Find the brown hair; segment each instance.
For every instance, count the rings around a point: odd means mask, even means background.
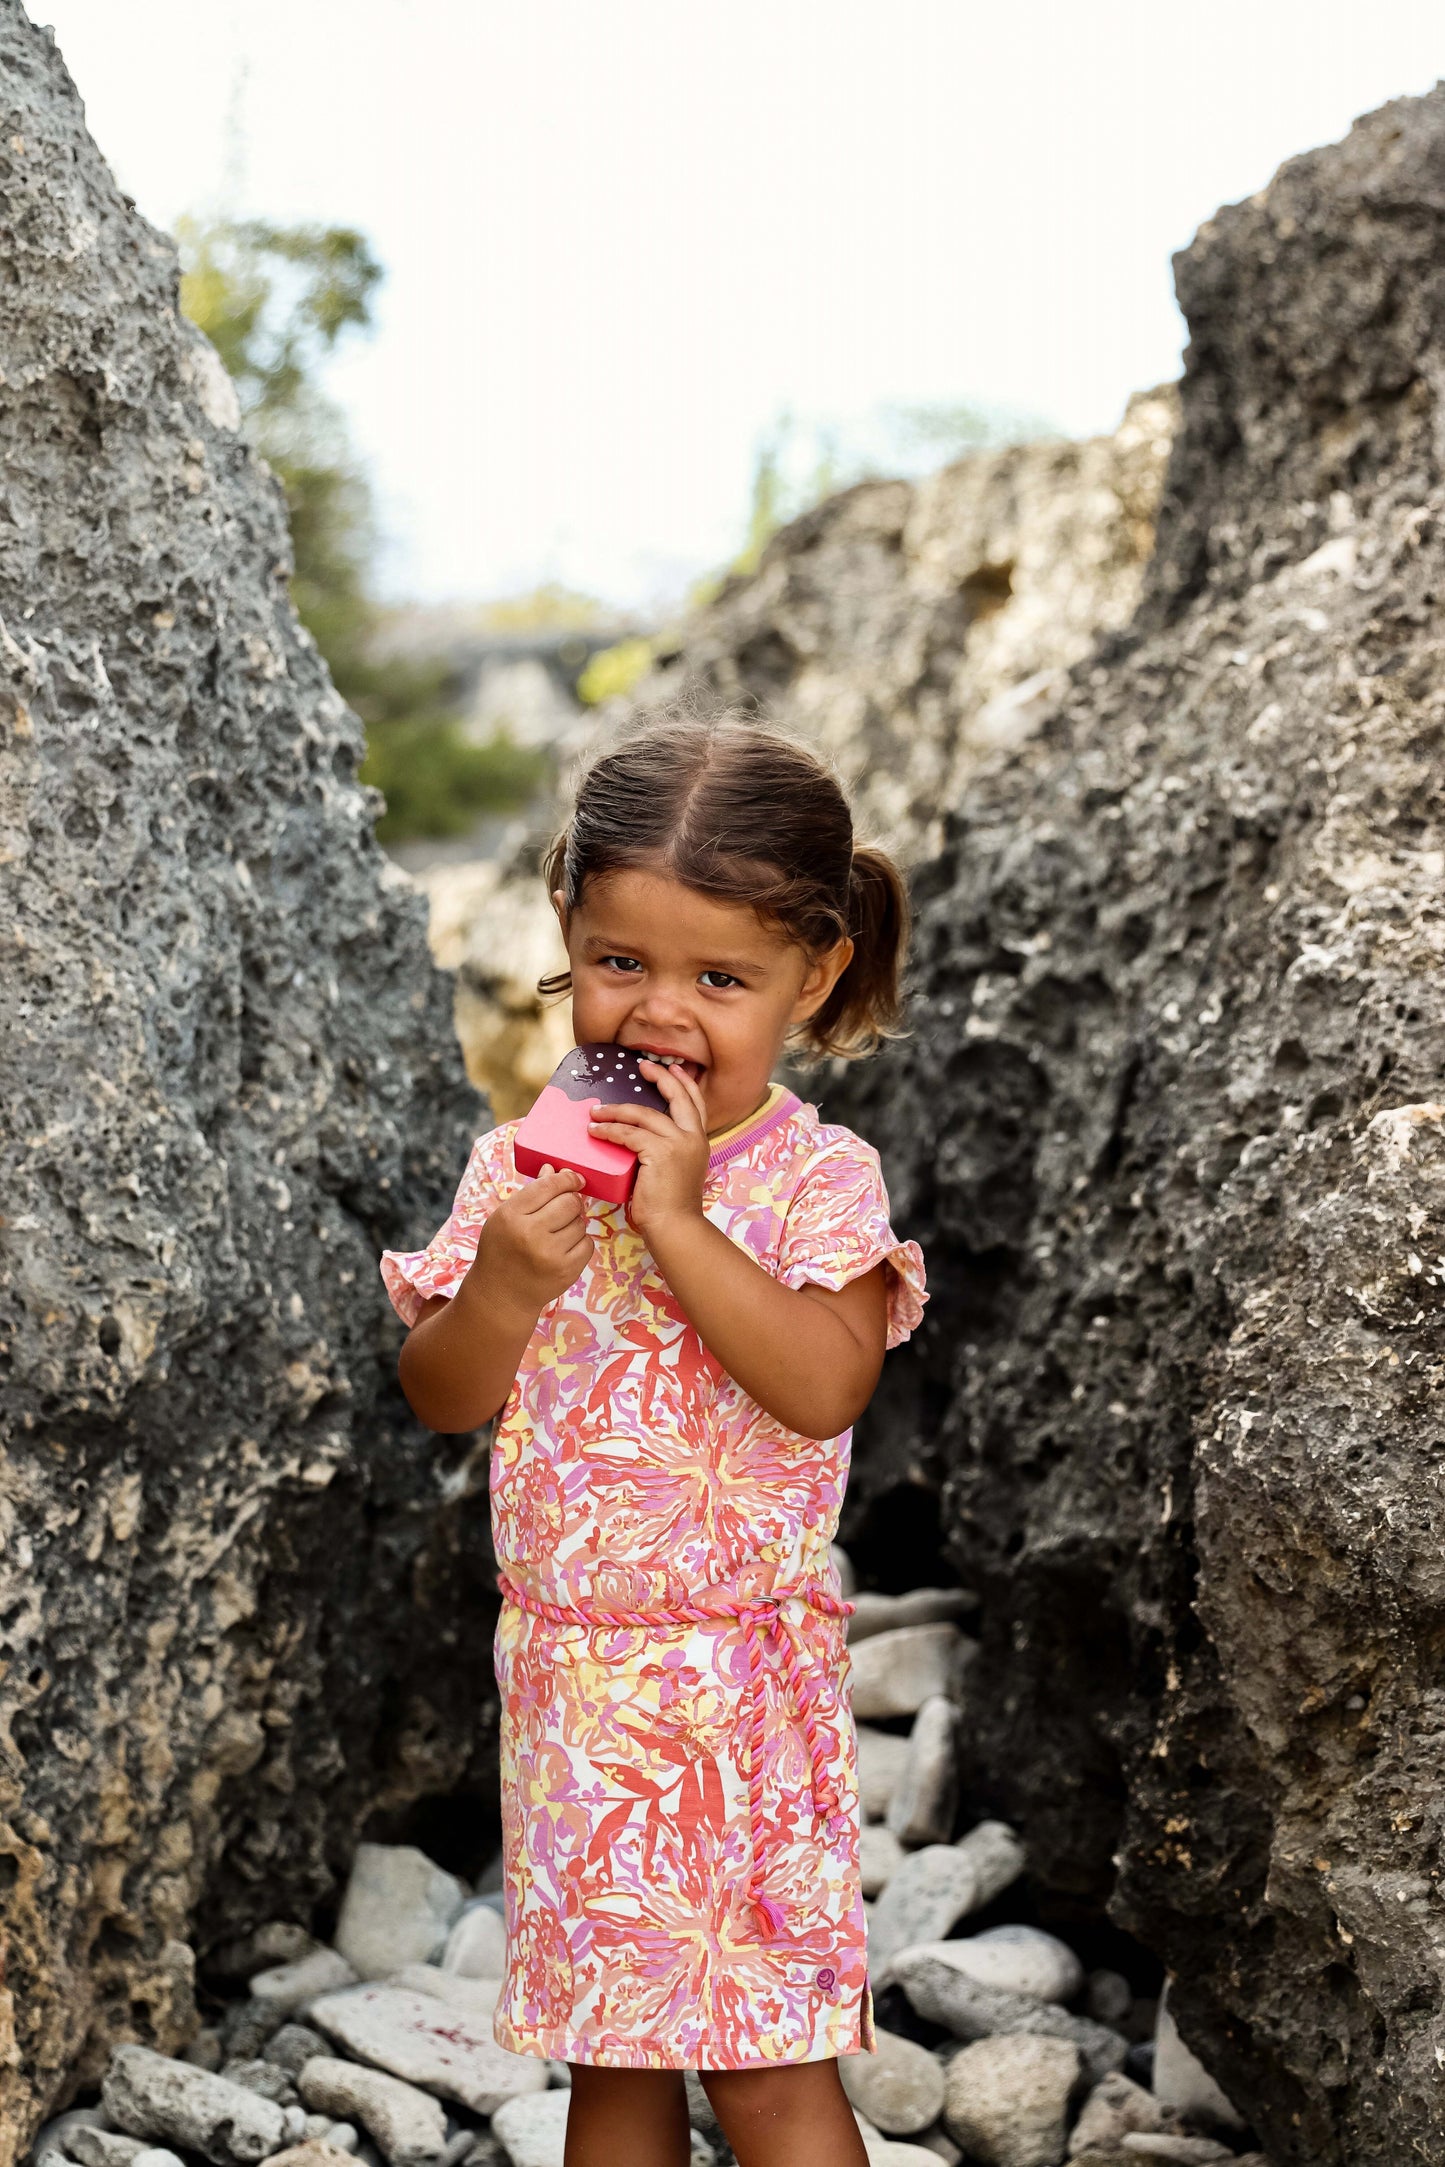
[[[562,891],[568,912],[578,905],[586,881],[622,869],[661,870],[709,897],[749,905],[815,957],[851,935],[855,951],[822,1007],[791,1034],[804,1055],[858,1057],[899,1032],[901,969],[911,922],[906,887],[895,862],[880,848],[854,844],[852,816],[842,785],[819,754],[779,730],[733,715],[702,718],[676,709],[653,715],[590,764],[580,781],[571,817],[546,852],[542,868],[549,892]],[[538,982],[543,996],[570,990],[570,973],[563,970]]]

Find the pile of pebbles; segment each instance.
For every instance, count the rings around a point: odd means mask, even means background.
[[[998,1918],[1027,1888],[1025,1851],[1011,1827],[986,1818],[958,1836],[956,1742],[978,1645],[961,1627],[974,1599],[961,1590],[920,1588],[904,1595],[857,1594],[849,1630],[863,1815],[862,1869],[877,2020],[876,2051],[839,2065],[873,2167],[1138,2167],[1150,2161],[1182,2167],[1268,2167],[1223,2094],[1180,2042],[1162,1997],[1139,1996],[1121,1971],[1087,1967],[1066,1940],[1034,1924]],[[498,2047],[490,2029],[506,1953],[497,1864],[474,1892],[411,1846],[360,1845],[330,1947],[279,1921],[214,1955],[207,1972],[235,1995],[176,2059],[133,2044],[115,2049],[97,2103],[64,2113],[39,2133],[32,2167],[455,2167],[562,2167],[569,2071]],[[695,2076],[688,2077],[695,2167],[728,2167],[732,2159]],[[853,1594],[851,1564],[835,1551],[846,1592]]]

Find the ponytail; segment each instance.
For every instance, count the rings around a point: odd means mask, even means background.
[[[849,876],[849,928],[855,951],[822,1008],[801,1027],[801,1034],[815,1059],[837,1054],[848,1059],[870,1052],[883,1040],[901,1035],[901,973],[912,922],[906,885],[897,865],[883,849],[863,844],[853,850]]]

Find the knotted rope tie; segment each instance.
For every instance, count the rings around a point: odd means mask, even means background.
[[[747,1891],[769,1937],[777,1938],[785,1929],[782,1907],[765,1893],[762,1883],[770,1836],[763,1805],[763,1768],[766,1716],[765,1649],[776,1656],[791,1706],[802,1727],[809,1757],[814,1811],[830,1837],[838,1833],[839,1795],[826,1766],[826,1743],[815,1715],[820,1666],[782,1611],[783,1604],[796,1599],[823,1615],[846,1618],[855,1606],[818,1587],[794,1586],[764,1595],[682,1603],[654,1612],[555,1605],[523,1592],[502,1574],[497,1581],[503,1598],[529,1614],[556,1625],[650,1632],[677,1626],[737,1621],[747,1652],[748,1793],[752,1864]]]

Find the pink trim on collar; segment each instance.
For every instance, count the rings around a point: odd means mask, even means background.
[[[748,1125],[711,1151],[708,1164],[709,1178],[734,1158],[749,1149],[762,1136],[798,1109],[802,1103],[794,1092],[785,1087],[775,1104],[764,1107]]]

